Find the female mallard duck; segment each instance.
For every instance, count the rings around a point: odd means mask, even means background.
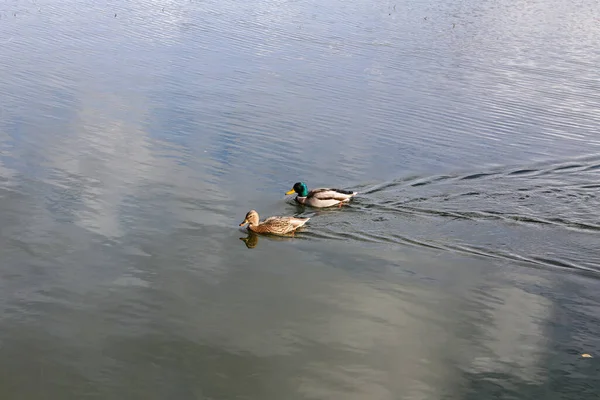
[[[254,210],[252,210],[247,213],[243,222],[238,225],[241,226],[248,224],[248,229],[253,232],[260,233],[267,233],[279,235],[284,235],[294,231],[305,224],[310,218],[286,217],[274,216],[268,218],[261,222],[259,220],[259,214]]]
[[[306,184],[303,182],[297,182],[290,191],[286,192],[286,195],[297,193],[296,201],[301,204],[319,208],[330,207],[336,205],[340,206],[344,203],[349,202],[351,198],[355,196],[357,192],[350,191],[341,189],[323,188],[314,189],[309,191]]]

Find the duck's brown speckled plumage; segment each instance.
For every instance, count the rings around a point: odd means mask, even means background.
[[[258,213],[253,209],[246,214],[245,220],[239,225],[242,226],[248,224],[248,229],[253,232],[265,234],[270,234],[283,235],[294,232],[297,229],[303,226],[311,218],[286,217],[276,216],[270,217],[261,222],[260,222]]]

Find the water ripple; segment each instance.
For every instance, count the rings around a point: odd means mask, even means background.
[[[522,262],[533,265],[575,270],[587,273],[600,273],[600,263],[586,251],[578,255],[571,250],[571,242],[564,243],[564,247],[554,239],[563,235],[562,231],[569,230],[581,236],[579,246],[593,245],[600,230],[600,220],[595,218],[594,210],[600,206],[600,197],[593,190],[599,186],[593,182],[600,178],[596,172],[597,158],[576,160],[516,168],[504,168],[485,172],[427,177],[408,177],[382,183],[353,187],[362,193],[348,208],[350,219],[347,223],[321,222],[316,218],[312,224],[315,230],[305,234],[307,238],[347,240],[369,243],[393,244],[424,247],[440,250],[455,251],[481,256]],[[489,235],[504,238],[510,243],[505,249],[477,243]],[[529,244],[524,248],[517,238],[527,236]],[[472,243],[463,241],[468,230]],[[557,258],[548,257],[544,251],[557,254]],[[528,248],[532,243],[537,247],[532,253]],[[428,229],[438,230],[437,235]],[[538,242],[535,237],[545,238]]]

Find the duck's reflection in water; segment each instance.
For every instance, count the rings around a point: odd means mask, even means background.
[[[258,235],[254,233],[249,231],[247,237],[244,237],[238,238],[243,241],[248,249],[251,249],[256,247],[258,243]]]
[[[255,248],[258,244],[260,235],[262,238],[269,240],[278,241],[284,241],[293,240],[296,236],[289,234],[284,236],[282,235],[262,234],[258,234],[251,231],[247,231],[247,237],[240,237],[239,239],[244,242],[247,248],[250,249]]]

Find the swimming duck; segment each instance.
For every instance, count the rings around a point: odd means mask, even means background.
[[[351,198],[355,196],[357,192],[340,189],[328,188],[322,188],[314,189],[309,191],[306,184],[303,182],[297,182],[290,191],[286,192],[286,195],[297,193],[296,201],[301,204],[319,208],[330,207],[336,205],[340,207],[344,203],[349,202]]]
[[[260,233],[267,233],[279,235],[284,235],[291,232],[293,234],[295,230],[304,225],[310,218],[271,216],[260,223],[259,214],[254,210],[252,210],[247,213],[243,222],[238,225],[241,226],[248,224],[248,229],[253,232]]]

